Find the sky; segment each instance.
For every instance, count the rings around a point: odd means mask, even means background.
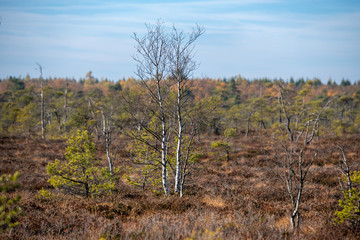
[[[360,0],[193,0],[176,0],[172,1],[156,0],[0,0],[0,78],[29,75],[33,77],[39,76],[36,63],[42,64],[44,77],[55,77],[84,78],[87,72],[91,70],[97,79],[106,78],[116,81],[122,78],[135,77],[136,63],[133,59],[136,43],[133,37],[134,32],[142,37],[146,32],[145,23],[154,24],[160,19],[169,28],[174,25],[178,29],[189,33],[197,24],[205,28],[205,32],[196,43],[194,60],[200,65],[192,77],[207,78],[228,78],[239,75],[248,79],[263,78],[281,78],[286,80],[290,78],[319,78],[325,83],[331,78],[339,83],[344,78],[354,82],[360,80]]]

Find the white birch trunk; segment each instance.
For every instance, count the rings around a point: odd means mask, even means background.
[[[113,163],[110,153],[110,136],[105,136],[106,142],[106,153],[108,161],[110,174],[112,175],[113,173]]]
[[[180,188],[182,184],[181,183],[181,168],[182,170],[181,161],[181,154],[182,140],[183,128],[181,112],[181,90],[180,81],[178,81],[178,86],[177,105],[178,125],[178,137],[176,154],[176,158],[175,187],[175,193],[182,193],[181,189]]]
[[[170,194],[168,186],[167,175],[167,163],[166,150],[167,144],[166,133],[166,129],[165,120],[163,117],[162,122],[162,136],[161,149],[161,153],[162,171],[162,182],[163,188],[165,195],[169,195]]]
[[[167,172],[167,154],[166,150],[167,146],[167,137],[166,124],[166,120],[164,108],[162,94],[161,96],[160,80],[162,79],[158,79],[157,82],[158,98],[158,102],[160,107],[161,113],[162,131],[161,152],[162,172],[162,184],[164,192],[166,196],[170,195],[167,178],[168,173]]]
[[[45,117],[44,100],[44,95],[43,82],[42,77],[40,78],[41,84],[41,127],[42,139],[45,139]]]
[[[64,93],[64,115],[63,126],[63,130],[66,131],[66,125],[68,118],[68,83],[66,80],[66,85]]]
[[[111,114],[112,113],[108,114],[103,111],[101,111],[101,115],[102,119],[101,128],[102,135],[104,136],[105,140],[105,144],[106,154],[108,162],[110,174],[113,175],[113,160],[111,156],[110,150],[111,140],[112,126],[110,118]]]
[[[45,139],[45,112],[44,95],[43,77],[42,68],[42,67],[39,63],[35,63],[38,65],[38,69],[40,73],[40,88],[41,86],[40,98],[41,104],[40,102],[41,114],[41,133],[42,139]]]
[[[111,176],[113,173],[113,163],[110,152],[111,138],[111,128],[109,120],[107,120],[104,113],[102,111],[103,125],[103,129],[102,129],[104,137],[105,137],[105,142],[106,154],[108,161],[109,169]]]

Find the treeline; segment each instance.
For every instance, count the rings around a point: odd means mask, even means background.
[[[354,133],[359,132],[360,116],[360,83],[351,84],[345,79],[338,85],[330,81],[326,86],[319,79],[305,80],[301,79],[288,81],[263,79],[248,80],[240,76],[229,79],[191,79],[186,87],[187,111],[191,116],[192,121],[196,120],[199,125],[198,134],[222,134],[227,128],[235,128],[238,134],[249,135],[253,131],[259,131],[269,129],[283,118],[278,101],[280,86],[284,86],[294,95],[299,95],[302,91],[306,91],[306,104],[311,107],[323,104],[330,99],[334,99],[330,106],[322,116],[322,125],[326,131],[339,135],[349,132]],[[47,138],[67,138],[79,128],[85,128],[100,139],[102,134],[103,117],[110,117],[113,122],[113,133],[122,134],[140,128],[139,121],[135,119],[135,115],[145,111],[147,104],[151,104],[151,99],[143,84],[134,78],[124,79],[114,82],[106,80],[98,81],[89,72],[81,82],[71,79],[56,78],[43,80],[44,92],[44,108],[45,132]],[[11,77],[0,81],[0,135],[10,135],[41,136],[41,87],[40,78],[27,78]],[[166,96],[168,102],[175,101],[175,87],[170,85]],[[142,125],[148,125],[151,119],[144,119]]]

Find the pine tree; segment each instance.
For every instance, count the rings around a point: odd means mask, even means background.
[[[95,197],[106,193],[110,193],[115,187],[112,177],[108,168],[99,168],[99,162],[96,158],[95,154],[96,148],[92,139],[86,130],[82,131],[78,130],[76,134],[71,137],[68,141],[65,156],[67,160],[64,162],[60,162],[57,158],[54,163],[49,163],[47,167],[47,171],[50,176],[49,182],[56,188],[64,189],[66,191],[70,193],[87,197]]]
[[[19,223],[17,220],[18,215],[21,213],[21,208],[17,205],[21,198],[20,194],[14,198],[7,196],[6,197],[6,193],[13,192],[19,185],[17,181],[19,174],[17,171],[14,175],[2,175],[0,179],[0,191],[1,195],[0,200],[0,233],[6,232],[11,228],[16,227]]]

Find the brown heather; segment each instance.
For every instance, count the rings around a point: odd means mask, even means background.
[[[312,144],[319,149],[319,155],[307,180],[301,208],[302,215],[300,231],[295,234],[291,233],[290,214],[289,210],[290,203],[279,174],[283,170],[275,158],[270,137],[265,133],[246,137],[242,136],[235,138],[230,155],[230,161],[223,160],[212,154],[209,142],[217,139],[212,136],[201,136],[201,142],[196,143],[203,148],[203,157],[195,165],[186,185],[184,198],[158,196],[129,185],[123,181],[118,182],[117,190],[110,196],[98,199],[85,199],[59,193],[56,198],[48,200],[35,198],[41,188],[55,192],[47,182],[46,165],[55,159],[64,159],[65,140],[46,140],[17,137],[1,137],[0,142],[0,174],[19,171],[21,188],[17,193],[22,195],[21,206],[23,213],[19,219],[20,225],[8,233],[1,235],[0,239],[102,239],[177,239],[359,239],[359,233],[353,231],[345,225],[335,225],[333,219],[341,194],[338,181],[341,172],[329,161],[336,162],[340,156],[335,146],[341,143],[347,151],[348,159],[354,168],[358,168],[360,161],[360,136],[351,135],[342,137],[324,137]],[[118,158],[114,166],[121,166],[126,162],[127,154],[124,147],[119,147]],[[106,162],[102,149],[99,149],[97,155],[102,158],[105,166]],[[117,138],[116,144],[122,140]]]

